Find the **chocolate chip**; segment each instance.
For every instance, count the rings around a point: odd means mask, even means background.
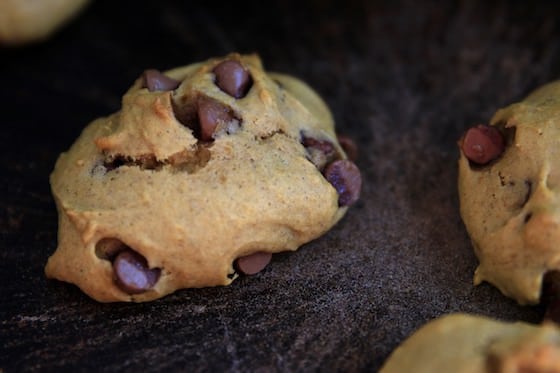
[[[324,176],[333,186],[337,190],[339,197],[338,202],[339,206],[347,206],[356,202],[360,195],[362,180],[360,172],[357,166],[352,162],[348,160],[336,160],[328,165],[324,171]]]
[[[335,151],[335,147],[334,146],[330,141],[326,140],[321,141],[310,137],[303,137],[302,142],[303,145],[307,148],[311,147],[316,148],[320,150],[324,153],[329,156],[334,155]]]
[[[349,137],[344,135],[337,135],[337,139],[339,143],[345,152],[348,158],[352,161],[356,161],[358,157],[358,148],[354,141]]]
[[[198,101],[198,107],[197,111],[200,128],[200,138],[204,141],[211,141],[219,126],[229,133],[233,131],[233,127],[238,126],[240,122],[235,117],[231,109],[217,101],[207,97],[200,97]]]
[[[301,142],[306,149],[310,160],[317,168],[322,171],[327,164],[339,157],[334,146],[330,141],[326,140],[319,140],[309,137],[302,136]]]
[[[143,76],[143,87],[148,89],[150,92],[157,91],[166,91],[175,89],[179,86],[180,82],[165,75],[159,71],[154,69],[149,69],[144,71]]]
[[[107,260],[111,260],[119,253],[127,249],[127,246],[121,241],[115,238],[103,238],[96,243],[95,250],[96,256],[102,259]]]
[[[267,252],[257,252],[252,254],[238,258],[235,265],[238,270],[244,274],[248,275],[252,275],[257,273],[264,269],[268,265],[271,260],[272,254]]]
[[[150,269],[145,258],[131,249],[127,249],[117,255],[113,262],[113,267],[116,278],[117,285],[124,291],[129,294],[138,294],[146,291],[152,288],[158,280],[160,276],[161,270],[157,268]]]
[[[486,164],[499,157],[503,153],[505,146],[503,137],[499,131],[499,130],[494,127],[485,125],[479,125],[469,129],[462,140],[461,149],[467,158],[474,163],[481,165]]]
[[[215,84],[223,91],[236,99],[244,97],[252,86],[252,78],[248,71],[237,61],[233,60],[225,60],[219,64],[212,70],[215,75]]]

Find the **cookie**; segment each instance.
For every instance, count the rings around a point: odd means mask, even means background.
[[[560,329],[553,323],[534,325],[522,322],[503,322],[484,317],[458,313],[441,317],[424,325],[394,350],[382,367],[381,373],[421,372],[502,373],[527,372],[560,372]]]
[[[228,285],[240,274],[255,274],[266,266],[274,253],[293,250],[327,232],[359,197],[361,182],[360,172],[337,141],[332,115],[320,97],[305,83],[288,75],[265,72],[257,55],[229,55],[165,72],[147,70],[124,95],[121,110],[113,115],[93,121],[66,153],[60,154],[51,177],[51,186],[59,214],[59,244],[45,268],[46,276],[75,284],[97,301],[150,301],[179,289]]]
[[[459,143],[460,150],[458,185],[461,215],[479,261],[474,277],[475,285],[486,281],[496,286],[505,295],[515,299],[521,304],[535,304],[539,302],[545,274],[560,270],[560,188],[559,148],[560,136],[560,82],[554,82],[541,87],[522,101],[497,111],[491,120],[490,126],[480,125],[469,129]]]
[[[42,40],[49,36],[78,13],[88,2],[88,0],[2,0],[0,3],[0,44],[9,45],[17,45]]]

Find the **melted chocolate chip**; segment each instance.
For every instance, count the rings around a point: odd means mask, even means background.
[[[242,121],[236,115],[231,107],[213,98],[201,94],[190,99],[180,103],[174,103],[173,108],[176,119],[186,127],[191,129],[195,137],[203,142],[210,142],[222,134],[234,134],[241,126]]]
[[[143,76],[143,87],[148,89],[150,92],[157,91],[166,91],[175,89],[179,86],[180,82],[165,75],[159,71],[154,69],[149,69],[144,71]]]
[[[200,126],[200,139],[204,141],[211,141],[219,125],[225,128],[233,127],[232,122],[234,122],[237,126],[239,122],[235,117],[232,110],[228,107],[213,99],[205,97],[201,97],[198,101],[198,118]]]
[[[357,166],[352,162],[348,160],[336,160],[327,166],[324,171],[325,178],[331,183],[338,193],[339,197],[338,202],[339,206],[347,206],[356,202],[360,195],[362,181],[361,174]]]
[[[145,258],[131,249],[127,249],[127,250],[120,252],[113,261],[113,267],[115,275],[115,279],[118,286],[124,291],[129,294],[137,294],[142,293],[152,288],[156,283],[160,276],[161,270],[157,268],[150,269]]]
[[[499,157],[504,151],[505,146],[504,139],[499,130],[494,127],[483,125],[478,125],[478,126],[470,128],[466,133],[462,141],[461,148],[466,157],[472,162],[479,165],[484,165]]]
[[[223,91],[233,97],[238,99],[244,97],[248,92],[252,85],[252,78],[250,74],[238,61],[232,60],[225,60],[219,64],[212,70],[215,75],[215,84]]]
[[[267,252],[257,252],[252,254],[238,258],[235,264],[238,270],[244,274],[248,275],[252,275],[257,273],[264,269],[268,265],[272,258],[272,254]]]
[[[309,137],[302,136],[301,142],[306,149],[310,160],[319,170],[323,170],[326,165],[339,157],[334,146],[330,141],[326,140],[319,140]]]
[[[321,150],[324,154],[328,156],[332,156],[335,155],[335,147],[330,141],[326,140],[321,141],[313,138],[308,137],[304,137],[302,140],[302,144],[307,148],[311,147],[314,148]]]

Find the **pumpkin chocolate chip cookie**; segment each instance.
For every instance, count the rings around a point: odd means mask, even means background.
[[[230,55],[167,71],[146,70],[124,96],[121,111],[91,123],[67,152],[60,156],[51,177],[51,185],[59,213],[59,243],[56,251],[49,259],[45,270],[48,277],[74,283],[97,301],[150,301],[182,288],[228,285],[240,274],[255,274],[266,266],[274,253],[295,249],[327,232],[360,196],[361,174],[337,140],[332,116],[322,99],[303,82],[287,75],[265,72],[257,55]]]
[[[479,316],[458,313],[441,317],[428,323],[422,327],[395,349],[380,371],[382,373],[419,372],[498,373],[537,372],[560,373],[560,330],[555,323],[545,323],[541,325],[534,325],[522,322],[505,322]]]
[[[20,45],[45,39],[73,17],[86,6],[89,0],[0,0],[0,44],[7,45]]]
[[[541,87],[522,101],[497,111],[488,126],[482,125],[469,129],[460,142],[459,178],[458,183],[461,215],[480,263],[473,278],[476,285],[486,280],[500,289],[502,293],[517,300],[521,304],[534,304],[539,302],[547,279],[555,279],[559,276],[544,276],[560,271],[560,166],[560,82],[554,82]]]

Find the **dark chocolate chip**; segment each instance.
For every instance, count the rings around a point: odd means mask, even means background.
[[[148,89],[150,92],[157,91],[166,91],[175,89],[179,86],[180,82],[165,75],[159,71],[154,69],[149,69],[144,71],[143,76],[143,87]]]
[[[357,166],[352,162],[348,160],[336,160],[328,165],[324,171],[325,178],[331,183],[338,193],[339,197],[338,202],[339,206],[347,206],[353,204],[359,199],[362,181],[361,174]]]
[[[475,164],[484,165],[499,157],[504,151],[505,146],[503,137],[497,128],[485,125],[478,125],[478,126],[470,128],[466,133],[462,141],[461,148],[466,157]]]
[[[354,141],[349,137],[344,135],[337,135],[337,139],[339,143],[345,152],[348,158],[352,161],[356,161],[358,157],[358,148]]]
[[[339,157],[334,146],[330,141],[326,140],[322,140],[322,141],[309,137],[302,136],[301,142],[306,149],[310,160],[317,168],[322,171],[327,164]]]
[[[128,249],[118,254],[113,262],[113,267],[117,285],[124,291],[129,294],[137,294],[142,293],[152,288],[156,283],[160,276],[161,270],[157,268],[150,269],[145,258],[139,254],[132,250]]]
[[[200,139],[204,141],[211,141],[218,126],[228,127],[228,124],[234,121],[238,124],[238,121],[235,117],[231,109],[217,101],[207,97],[200,97],[198,101],[198,118],[200,126]]]
[[[252,86],[252,78],[250,74],[238,61],[232,60],[225,60],[219,64],[212,70],[215,75],[215,84],[223,91],[236,99],[244,97]]]
[[[307,148],[311,147],[314,148],[321,150],[322,152],[328,156],[331,156],[335,154],[335,147],[330,141],[326,140],[321,141],[310,137],[303,137],[302,142],[303,145]]]
[[[115,238],[103,238],[96,243],[95,250],[96,256],[100,258],[100,259],[111,260],[119,253],[127,249],[127,246],[121,241]]]
[[[264,269],[268,265],[272,258],[272,254],[267,252],[257,252],[252,254],[238,258],[236,261],[236,266],[238,270],[244,274],[248,275],[252,275],[257,273]]]

